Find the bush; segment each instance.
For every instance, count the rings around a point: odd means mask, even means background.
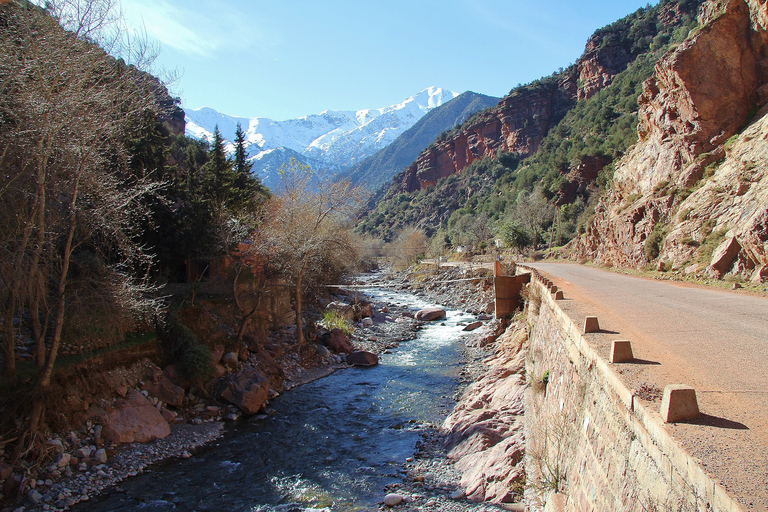
[[[208,347],[200,343],[196,336],[189,328],[182,324],[178,316],[178,311],[170,311],[164,321],[156,325],[156,332],[161,343],[167,364],[175,364],[178,372],[181,377],[193,382],[204,381],[213,374],[212,356]]]
[[[651,234],[646,239],[644,245],[644,253],[647,260],[653,260],[659,257],[661,245],[665,237],[665,235],[659,224],[657,224]]]
[[[326,310],[323,314],[323,318],[321,322],[323,326],[330,331],[336,328],[340,329],[347,336],[351,335],[352,329],[343,315],[337,311],[332,309],[330,310]]]

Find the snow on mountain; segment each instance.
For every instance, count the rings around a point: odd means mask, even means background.
[[[228,143],[229,150],[235,137],[236,126],[239,122],[245,132],[248,155],[254,165],[253,170],[262,177],[266,184],[270,185],[272,172],[285,157],[299,155],[304,163],[309,163],[315,171],[334,174],[371,155],[389,144],[431,110],[456,97],[458,93],[435,87],[430,87],[399,103],[388,107],[355,111],[324,111],[319,114],[283,121],[276,121],[262,117],[250,118],[230,116],[207,107],[192,110],[186,109],[186,135],[197,138],[207,137],[211,140],[215,125]]]

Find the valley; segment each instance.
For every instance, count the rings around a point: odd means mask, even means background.
[[[333,109],[285,120],[224,114],[212,107],[187,108],[171,87],[174,74],[156,71],[155,24],[131,35],[118,5],[98,0],[3,1],[0,12],[0,510],[336,510],[723,511],[768,510],[768,468],[764,404],[768,279],[768,8],[759,0],[658,0],[595,30],[574,62],[496,96],[432,86],[383,108]],[[273,44],[249,43],[254,60],[287,45],[283,37],[252,29]],[[667,415],[675,391],[695,395],[691,416]],[[634,352],[626,361],[615,357],[616,342],[630,342]],[[359,48],[348,47],[320,58],[328,65]],[[320,89],[323,77],[307,83],[306,99]],[[261,68],[272,72],[284,65],[271,57]],[[198,45],[198,58],[213,66],[212,58]]]

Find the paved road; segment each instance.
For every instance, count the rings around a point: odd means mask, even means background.
[[[694,386],[704,419],[695,425],[686,424],[668,425],[669,429],[693,455],[701,459],[708,471],[721,479],[728,489],[751,510],[768,510],[768,370],[768,298],[745,294],[632,277],[573,264],[535,263],[530,265],[547,275],[566,294],[563,309],[581,326],[586,315],[598,315],[601,329],[616,333],[593,338],[599,352],[606,355],[611,339],[630,339],[633,343],[634,356],[647,364],[614,365],[631,390],[645,383],[651,383],[660,389],[670,383],[686,383]]]

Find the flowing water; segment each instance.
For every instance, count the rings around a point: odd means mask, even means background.
[[[350,368],[284,393],[269,406],[276,414],[236,423],[214,444],[198,451],[191,459],[169,461],[153,467],[150,471],[119,484],[120,492],[111,492],[73,508],[84,511],[274,511],[332,510],[345,511],[377,510],[387,484],[402,481],[398,473],[406,459],[415,453],[421,430],[442,422],[452,406],[460,372],[462,323],[472,319],[459,311],[448,311],[446,321],[427,324],[415,338],[380,356],[380,365],[372,368]],[[373,301],[405,305],[414,310],[430,306],[413,295],[374,289],[365,291]]]

